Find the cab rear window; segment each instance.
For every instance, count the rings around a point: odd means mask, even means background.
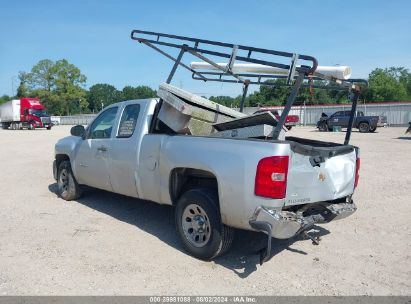
[[[119,126],[118,131],[117,138],[128,138],[132,136],[134,132],[140,110],[140,105],[136,104],[131,104],[133,105],[127,105],[124,110],[121,117]]]

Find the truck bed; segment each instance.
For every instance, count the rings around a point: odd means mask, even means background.
[[[160,202],[164,204],[173,204],[173,199],[170,195],[170,177],[176,168],[189,168],[208,172],[217,179],[222,221],[229,226],[245,229],[250,229],[248,221],[258,206],[281,210],[286,206],[329,201],[351,195],[354,190],[354,186],[356,159],[356,148],[335,143],[325,142],[289,137],[285,140],[240,139],[182,135],[149,134],[143,137],[141,145],[139,176],[145,176],[138,183],[138,191],[144,199]],[[282,199],[272,199],[256,196],[254,192],[255,185],[256,169],[260,160],[272,156],[288,156],[290,160],[286,196]],[[147,169],[147,161],[151,164]]]

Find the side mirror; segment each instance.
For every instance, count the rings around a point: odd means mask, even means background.
[[[77,126],[73,126],[70,131],[71,135],[80,137],[84,138],[85,136],[85,132],[86,134],[84,126],[80,125],[75,125]]]

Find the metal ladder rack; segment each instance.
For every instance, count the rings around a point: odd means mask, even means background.
[[[362,82],[366,84],[366,80],[356,79],[347,80],[336,78],[316,72],[318,61],[312,56],[234,44],[155,32],[139,30],[133,30],[130,38],[148,46],[173,61],[174,64],[165,83],[170,83],[178,67],[180,66],[190,71],[194,80],[243,83],[243,90],[240,111],[243,111],[245,99],[250,84],[265,85],[279,85],[267,82],[266,79],[286,79],[285,83],[281,85],[290,86],[291,92],[287,99],[285,106],[274,132],[273,139],[277,139],[293,104],[298,94],[300,87],[306,85],[302,82],[307,79],[333,81],[339,86],[329,89],[349,89],[352,102],[351,116],[344,144],[348,144],[350,136],[360,88],[356,83]],[[248,74],[234,73],[233,66],[236,61],[259,64],[285,70],[287,75]],[[214,67],[219,72],[199,72],[181,61],[185,53],[189,53]],[[228,59],[227,65],[222,67],[205,55]],[[178,56],[174,57],[159,47],[180,49]],[[290,64],[280,63],[285,58],[289,58]],[[245,52],[246,56],[240,55]],[[302,65],[297,64],[302,61]]]

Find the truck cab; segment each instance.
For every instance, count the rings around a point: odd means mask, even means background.
[[[47,112],[44,106],[39,99],[35,98],[20,98],[20,112],[21,117],[20,121],[25,125],[27,125],[29,129],[33,129],[38,127],[50,129],[52,127],[50,115]]]

